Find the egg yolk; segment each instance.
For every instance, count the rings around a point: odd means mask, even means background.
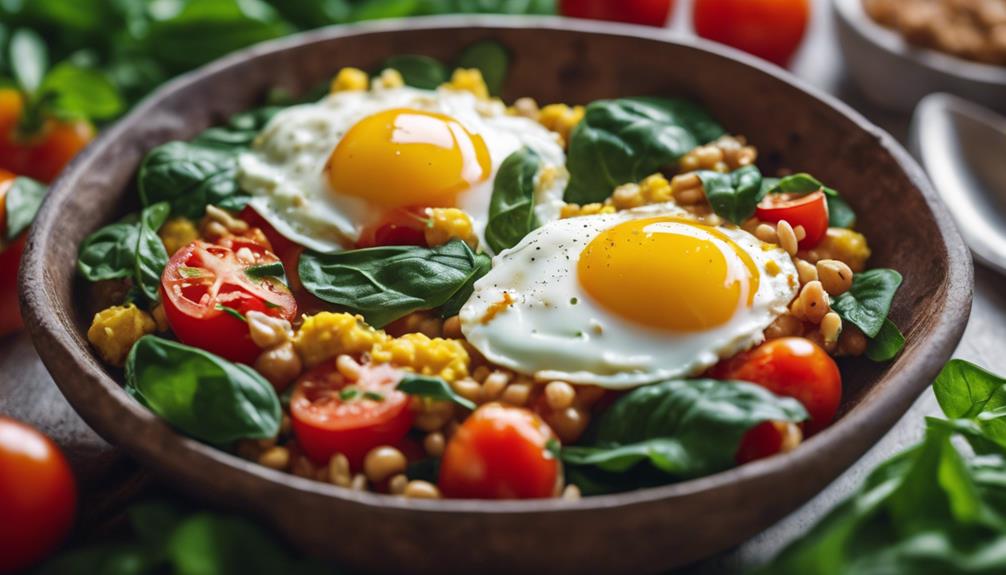
[[[380,206],[391,208],[411,206],[452,206],[458,194],[474,184],[488,179],[491,173],[491,163],[489,153],[482,137],[469,131],[456,120],[446,115],[411,109],[400,108],[383,111],[360,120],[343,137],[332,153],[326,167],[328,179],[334,193],[362,198]]]
[[[587,294],[604,308],[628,320],[653,328],[674,331],[693,332],[707,329],[727,323],[741,306],[750,307],[759,284],[759,274],[753,259],[726,235],[713,227],[674,217],[662,217],[628,221],[609,228],[593,239],[581,253],[578,264],[578,281]]]

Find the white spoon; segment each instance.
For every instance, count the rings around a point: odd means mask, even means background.
[[[977,260],[1006,274],[1006,118],[978,105],[955,96],[939,93],[926,96],[916,108],[911,129],[912,147],[953,216],[961,233]]]

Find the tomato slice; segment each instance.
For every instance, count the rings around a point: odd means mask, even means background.
[[[771,340],[749,351],[737,355],[717,365],[710,373],[714,378],[748,381],[762,386],[779,396],[795,398],[805,406],[810,418],[802,427],[810,435],[824,429],[833,419],[840,404],[842,393],[841,374],[834,360],[819,346],[806,338],[791,337]]]
[[[425,231],[428,220],[425,207],[411,207],[396,209],[388,212],[377,222],[364,228],[361,233],[356,246],[360,248],[382,246],[395,246],[410,245],[426,247]]]
[[[548,443],[556,437],[547,424],[536,414],[526,409],[491,403],[480,407],[462,424],[447,445],[441,463],[438,485],[445,496],[455,498],[482,499],[516,499],[547,498],[555,495],[560,470],[558,461],[548,449]]]
[[[775,223],[786,219],[792,227],[803,226],[806,233],[805,238],[799,242],[799,249],[811,249],[819,244],[826,234],[829,226],[829,215],[826,195],[821,190],[806,195],[786,194],[768,194],[758,205],[756,211],[757,218],[763,221]]]
[[[292,321],[297,314],[297,304],[289,289],[278,280],[271,277],[254,277],[246,272],[251,268],[280,261],[276,256],[257,243],[248,240],[230,239],[227,246],[208,244],[198,240],[181,249],[171,258],[162,275],[161,294],[167,319],[172,330],[182,343],[203,349],[232,361],[249,364],[253,363],[260,351],[251,339],[247,323],[236,316],[253,310]]]
[[[327,463],[335,453],[342,453],[348,458],[353,469],[359,469],[367,452],[380,445],[399,445],[410,429],[414,418],[410,396],[396,389],[402,375],[401,371],[386,365],[364,366],[358,381],[349,381],[336,370],[332,360],[316,367],[303,376],[296,384],[290,400],[290,410],[293,430],[300,448],[306,455],[318,464]]]

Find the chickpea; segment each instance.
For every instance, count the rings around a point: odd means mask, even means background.
[[[420,480],[412,480],[404,487],[403,495],[408,498],[425,499],[440,499],[441,495],[438,488],[434,485],[428,482]]]
[[[817,261],[816,268],[817,274],[825,290],[831,295],[836,296],[846,292],[851,288],[853,277],[853,273],[850,267],[846,264],[838,260],[828,259]]]
[[[284,387],[299,376],[303,368],[302,362],[292,343],[288,341],[264,352],[256,359],[254,367],[261,374],[271,383],[278,388]]]
[[[404,454],[396,448],[389,446],[380,446],[371,450],[365,457],[363,467],[366,478],[372,482],[377,483],[396,474],[404,472],[407,466],[407,460]]]
[[[258,459],[259,464],[272,469],[279,470],[286,469],[290,461],[290,453],[286,448],[277,446],[269,449],[262,453]]]
[[[576,392],[570,384],[562,381],[554,381],[547,384],[544,391],[547,403],[552,410],[560,410],[570,407],[573,403],[576,396]]]

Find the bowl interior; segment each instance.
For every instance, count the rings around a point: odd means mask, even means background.
[[[651,571],[686,562],[741,541],[806,500],[870,447],[885,432],[931,380],[960,337],[970,304],[971,272],[969,256],[919,169],[895,142],[847,108],[744,56],[692,40],[680,44],[655,31],[544,19],[475,19],[429,20],[320,31],[252,48],[170,83],[103,135],[55,185],[33,229],[22,273],[23,309],[40,353],[64,394],[92,427],[186,489],[222,503],[249,508],[302,535],[305,526],[317,526],[319,535],[301,543],[355,566],[391,571],[407,556],[419,571],[447,568],[581,568],[615,572],[631,568]],[[275,87],[301,95],[330,78],[342,65],[373,69],[389,55],[419,53],[450,61],[469,43],[488,38],[500,40],[512,51],[512,64],[503,99],[531,96],[540,102],[586,103],[596,99],[630,95],[689,97],[705,105],[730,133],[743,135],[760,150],[759,165],[766,174],[784,168],[810,172],[844,194],[859,216],[858,228],[868,236],[874,254],[870,266],[896,268],[906,277],[891,314],[909,341],[904,353],[890,365],[850,359],[841,361],[845,390],[841,420],[795,452],[699,480],[637,492],[592,498],[579,502],[411,502],[324,485],[273,472],[182,437],[131,400],[93,354],[84,336],[91,316],[83,283],[75,275],[76,250],[86,235],[135,207],[134,177],[145,152],[164,141],[188,138],[236,113],[261,104]],[[465,537],[475,528],[488,536],[464,550],[450,544],[449,536]],[[529,526],[541,547],[515,558],[510,545],[528,542]],[[324,537],[336,519],[356,519],[354,529],[338,528],[338,543]],[[790,489],[778,490],[779,481],[789,482]]]

